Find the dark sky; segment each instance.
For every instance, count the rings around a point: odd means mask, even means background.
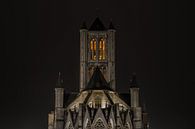
[[[1,89],[1,110],[0,129],[47,129],[47,113],[53,109],[54,97],[54,90],[59,70],[63,73],[65,92],[78,91],[79,77],[79,27],[85,19],[88,27],[98,15],[107,27],[111,18],[117,30],[116,35],[116,45],[117,49],[116,56],[116,69],[117,89],[121,92],[128,92],[130,75],[134,72],[136,72],[139,85],[148,111],[150,115],[150,122],[151,129],[191,129],[192,121],[190,115],[193,111],[191,107],[192,101],[189,100],[189,96],[190,86],[195,84],[193,80],[193,70],[188,68],[187,55],[187,2],[179,0],[178,1],[150,0],[100,0],[96,1],[92,0],[31,0],[16,0],[18,1],[7,2],[3,20],[3,24],[5,31],[5,52],[6,58],[4,71],[5,84]]]

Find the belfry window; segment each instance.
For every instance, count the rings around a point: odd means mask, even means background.
[[[99,42],[99,60],[105,60],[106,56],[105,42],[105,41],[102,37]]]
[[[91,60],[96,60],[97,55],[96,51],[97,43],[95,39],[93,38],[90,42],[90,56]]]

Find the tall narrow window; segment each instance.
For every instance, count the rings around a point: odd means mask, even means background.
[[[96,60],[96,45],[97,47],[96,43],[97,44],[95,39],[94,44],[94,55],[93,60]]]
[[[101,37],[99,44],[99,60],[105,60],[106,56],[105,42],[106,41],[102,38]]]
[[[95,39],[92,39],[90,42],[90,49],[91,55],[90,56],[91,60],[96,60],[96,45],[97,47],[96,43],[97,44]]]
[[[96,96],[95,101],[95,107],[101,107],[101,100],[100,96]]]
[[[105,44],[105,40],[103,40],[103,45],[102,50],[103,48],[103,55],[102,53],[103,57],[103,60],[107,59],[106,58],[106,53]]]
[[[99,43],[99,60],[102,60],[103,58],[103,39],[101,39]]]

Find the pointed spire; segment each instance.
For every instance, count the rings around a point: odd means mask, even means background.
[[[115,29],[115,28],[112,22],[112,18],[109,25],[109,29]]]
[[[130,87],[133,88],[137,88],[136,73],[133,73],[133,74],[130,80]]]
[[[85,21],[84,20],[80,28],[81,29],[87,29],[87,26]]]
[[[58,79],[56,85],[58,87],[62,87],[63,81],[62,77],[61,76],[61,72],[59,72],[58,77]]]

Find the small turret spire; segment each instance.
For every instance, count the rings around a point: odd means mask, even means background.
[[[84,20],[80,28],[81,29],[87,29],[87,26],[85,21]]]
[[[58,79],[56,85],[58,87],[62,87],[63,81],[62,77],[61,76],[61,72],[59,72],[58,75]]]
[[[110,20],[109,29],[115,29],[115,28],[112,22],[112,19]]]
[[[137,73],[133,73],[131,78],[130,81],[130,87],[133,88],[137,87],[136,74]]]

